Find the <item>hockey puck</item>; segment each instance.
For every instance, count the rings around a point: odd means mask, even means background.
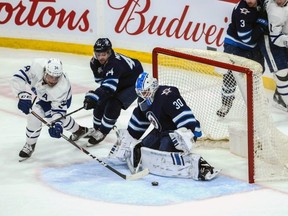
[[[158,186],[160,184],[156,181],[152,181],[154,182],[151,182],[152,186]]]

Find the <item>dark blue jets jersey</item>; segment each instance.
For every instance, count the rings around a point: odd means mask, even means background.
[[[159,86],[159,87],[154,96],[153,103],[144,110],[139,106],[143,101],[142,97],[138,99],[138,106],[134,110],[129,122],[128,126],[128,130],[131,136],[137,139],[141,137],[151,124],[160,132],[170,131],[175,130],[178,128],[185,127],[191,130],[194,134],[196,138],[201,136],[202,134],[199,121],[195,117],[191,110],[181,96],[178,88],[171,86],[164,86]]]
[[[101,85],[100,88],[104,88],[111,93],[117,93],[124,89],[135,85],[136,80],[141,73],[143,72],[143,68],[140,62],[136,59],[130,58],[124,55],[117,53],[112,50],[112,53],[108,59],[108,61],[105,65],[101,65],[98,60],[93,57],[90,62],[90,66],[92,71],[94,75],[95,81]]]
[[[226,36],[224,40],[224,43],[232,45],[244,49],[249,50],[257,46],[257,40],[264,34],[261,25],[256,22],[258,18],[262,18],[263,14],[265,14],[260,6],[256,7],[248,7],[248,6],[245,0],[241,0],[235,7],[233,10],[231,18],[231,22],[228,27]]]

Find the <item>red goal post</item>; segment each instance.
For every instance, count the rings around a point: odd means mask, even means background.
[[[153,76],[156,77],[161,85],[173,85],[179,88],[182,95],[200,122],[203,132],[203,136],[202,140],[207,140],[217,142],[227,139],[229,140],[229,145],[239,138],[232,138],[233,130],[241,131],[240,137],[245,137],[243,145],[247,145],[248,171],[249,182],[254,184],[254,181],[278,180],[288,179],[288,137],[279,131],[274,125],[269,109],[269,105],[263,85],[262,80],[262,68],[260,64],[248,59],[220,52],[204,50],[188,49],[168,49],[157,47],[153,49],[152,58]],[[232,108],[225,118],[221,118],[216,115],[216,111],[221,107],[221,92],[223,75],[227,70],[231,70],[237,82],[235,97]]]

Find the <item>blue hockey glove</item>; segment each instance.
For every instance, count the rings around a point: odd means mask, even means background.
[[[31,106],[32,108],[32,103],[31,101],[32,97],[30,93],[23,91],[25,92],[20,92],[18,95],[19,100],[18,105],[18,109],[19,109],[24,113],[27,115],[28,114],[29,114]]]
[[[63,133],[63,129],[62,124],[61,122],[56,122],[53,126],[48,129],[50,130],[48,130],[51,137],[56,138],[60,138],[62,133]]]
[[[87,92],[85,96],[84,103],[83,101],[84,107],[84,109],[88,110],[91,109],[95,108],[97,105],[99,99],[98,95],[95,94],[95,91],[94,91],[90,90],[92,91]]]
[[[262,18],[258,18],[256,21],[257,25],[258,23],[261,29],[264,33],[269,33],[268,20]]]

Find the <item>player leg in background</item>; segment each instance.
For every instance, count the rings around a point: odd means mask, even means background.
[[[282,110],[287,111],[288,97],[288,53],[287,48],[283,47],[280,47],[273,44],[267,35],[265,35],[263,40],[259,41],[261,52],[262,52],[264,56],[270,71],[274,75],[273,77],[276,83],[276,88],[273,97],[273,105],[278,108]]]
[[[226,74],[223,75],[223,82],[221,92],[221,98],[222,104],[221,108],[215,113],[220,117],[225,117],[229,112],[232,106],[233,101],[235,98],[234,93],[236,89],[236,81],[233,75],[232,71],[228,70]],[[246,52],[248,51],[244,51],[239,48],[228,44],[224,44],[224,52],[230,54],[241,56],[247,55]]]
[[[233,100],[235,99],[235,95],[236,85],[238,81],[234,76],[232,72],[228,71],[227,73],[223,75],[222,96],[222,105],[220,109],[218,110],[216,114],[220,117],[225,117],[229,112],[232,106]],[[261,64],[263,69],[262,72],[264,71],[264,57],[261,51],[259,46],[257,46],[253,49],[249,50],[244,50],[237,47],[232,46],[228,44],[224,44],[224,52],[253,60]],[[243,97],[245,101],[246,99],[247,95],[244,95],[244,91],[240,89]],[[241,88],[242,83],[238,83],[238,84]]]
[[[105,107],[101,107],[94,109],[94,120],[93,122],[95,131],[92,135],[92,136],[88,141],[87,147],[90,147],[95,145],[99,143],[105,139],[105,138],[110,132],[116,123],[120,115],[122,109],[126,110],[136,99],[137,97],[134,86],[125,89],[120,92],[113,97],[108,100]]]
[[[276,83],[276,89],[274,94],[273,97],[274,102],[278,105],[279,108],[285,111],[288,111],[288,72],[288,68],[286,69],[280,70],[275,72],[274,75],[274,79]]]
[[[236,81],[232,73],[233,72],[229,70],[226,74],[223,75],[222,93],[221,94],[222,100],[222,104],[221,108],[217,111],[217,115],[220,117],[225,117],[231,109],[233,101],[235,98],[234,94],[236,89]]]

